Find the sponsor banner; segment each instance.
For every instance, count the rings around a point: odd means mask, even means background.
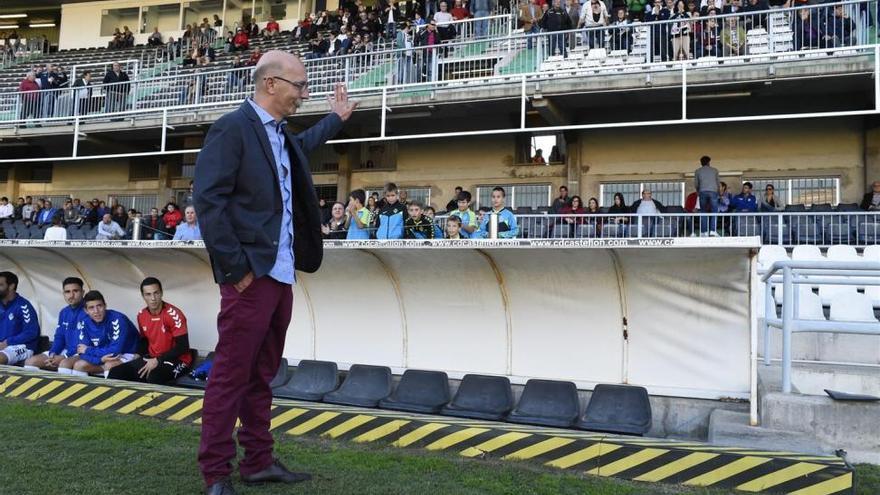
[[[537,239],[425,240],[324,240],[324,247],[330,249],[414,249],[418,248],[471,249],[501,248],[506,249],[561,248],[567,249],[580,248],[685,248],[702,247],[725,248],[757,248],[761,246],[760,237],[686,237],[684,238],[595,238],[573,239]],[[56,241],[14,239],[0,241],[0,246],[37,247],[105,248],[146,248],[150,249],[175,248],[203,249],[204,241],[104,240],[78,240]]]

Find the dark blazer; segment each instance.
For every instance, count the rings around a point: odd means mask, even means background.
[[[281,194],[271,146],[259,117],[246,100],[238,109],[223,116],[212,125],[197,159],[194,181],[194,204],[202,233],[212,264],[216,283],[236,283],[251,271],[257,279],[268,274],[275,262],[282,218]],[[315,125],[300,134],[285,132],[290,152],[295,269],[309,273],[314,272],[321,266],[323,252],[320,210],[306,155],[338,133],[342,126],[342,119],[332,112]]]
[[[870,191],[864,195],[862,200],[860,204],[860,209],[867,211],[868,211],[872,203],[873,199],[873,191]]]

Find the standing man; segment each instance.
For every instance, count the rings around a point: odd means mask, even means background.
[[[105,86],[105,113],[111,113],[120,112],[125,109],[125,101],[128,95],[129,89],[129,77],[127,73],[122,70],[121,65],[117,62],[112,63],[112,70],[107,72],[103,80],[103,84],[111,86]]]
[[[62,284],[63,297],[67,305],[59,311],[58,323],[50,350],[27,359],[23,368],[36,370],[41,369],[56,370],[63,360],[76,354],[79,330],[77,328],[77,323],[85,314],[83,306],[83,281],[77,277],[67,277]],[[70,371],[65,369],[64,374]]]
[[[18,277],[13,273],[5,271],[0,273],[0,365],[13,365],[25,361],[31,357],[37,349],[40,332],[40,328],[36,312],[30,302],[17,293],[18,285]]]
[[[138,313],[137,320],[140,336],[140,341],[137,358],[111,369],[108,378],[157,384],[165,384],[174,381],[192,365],[192,354],[189,346],[187,321],[183,312],[172,304],[163,301],[163,289],[160,281],[153,277],[148,277],[142,281],[140,288],[142,296],[147,306]]]
[[[713,214],[718,212],[718,207],[719,175],[717,170],[710,165],[711,159],[709,156],[702,156],[700,160],[701,166],[695,172],[694,184],[698,195],[701,214]],[[706,215],[701,215],[701,235],[707,235],[717,236],[716,227],[717,218],[713,216],[710,220]]]
[[[273,457],[273,439],[269,430],[272,395],[269,383],[277,372],[292,311],[292,285],[295,281],[294,269],[312,273],[320,267],[322,256],[321,216],[306,156],[337,133],[358,104],[349,101],[345,87],[339,84],[329,102],[331,113],[313,127],[295,135],[284,125],[309,96],[306,68],[296,56],[279,51],[269,51],[259,60],[254,73],[255,93],[236,110],[222,117],[211,127],[197,161],[194,188],[196,209],[206,230],[202,232],[212,262],[215,280],[220,286],[221,299],[218,326],[219,337],[204,401],[199,463],[208,495],[230,495],[235,493],[230,480],[236,448],[232,435],[238,417],[242,422],[237,437],[246,454],[238,467],[243,481],[296,483],[310,479],[310,475],[293,473]]]
[[[570,15],[561,7],[561,0],[553,0],[553,5],[542,17],[540,21],[540,26],[546,31],[553,33],[569,30],[573,28]],[[567,59],[567,47],[564,34],[559,33],[549,35],[549,56],[557,55],[557,50],[562,57]]]

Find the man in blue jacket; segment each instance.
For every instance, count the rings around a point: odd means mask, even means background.
[[[28,300],[18,294],[18,277],[9,271],[0,272],[0,365],[12,365],[23,362],[32,356],[36,352],[40,333],[40,328],[36,311]]]
[[[758,208],[757,199],[752,193],[752,183],[748,182],[744,182],[742,186],[742,192],[734,197],[731,202],[731,206],[735,212],[757,212]]]
[[[52,346],[49,351],[32,356],[25,363],[24,368],[34,370],[43,369],[56,370],[64,359],[75,355],[78,343],[78,334],[77,323],[85,314],[83,307],[83,281],[77,277],[67,277],[62,284],[63,295],[66,305],[59,313],[57,325]],[[63,373],[68,373],[70,369],[64,368]]]
[[[77,376],[87,376],[92,373],[102,373],[106,375],[112,367],[135,359],[139,341],[139,333],[128,317],[117,311],[108,309],[103,295],[99,291],[93,290],[85,294],[83,302],[86,315],[80,318],[76,325],[79,330],[76,355],[66,359],[59,365],[59,371],[62,367],[71,371],[65,372]]]
[[[345,87],[337,84],[334,95],[328,98],[331,113],[303,133],[295,134],[284,125],[310,95],[306,69],[298,57],[279,51],[269,51],[262,56],[253,73],[255,93],[237,109],[214,122],[198,155],[194,181],[194,201],[201,230],[221,294],[217,344],[203,404],[199,462],[208,495],[234,495],[230,477],[237,448],[232,435],[238,418],[242,421],[236,437],[246,453],[238,468],[243,481],[250,483],[276,482],[293,483],[310,479],[308,475],[291,472],[273,456],[273,438],[270,432],[272,392],[269,385],[279,366],[292,311],[294,269],[312,273],[321,266],[323,251],[321,212],[309,170],[307,155],[338,133],[357,105],[349,101]]]

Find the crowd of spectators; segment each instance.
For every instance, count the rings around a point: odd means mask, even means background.
[[[148,214],[124,207],[115,202],[108,206],[106,202],[95,198],[90,201],[82,202],[79,198],[67,199],[61,207],[52,204],[51,200],[27,196],[18,198],[14,204],[5,197],[0,198],[0,227],[7,238],[11,237],[8,232],[15,229],[15,225],[20,225],[32,232],[34,227],[41,232],[44,239],[51,240],[67,240],[69,227],[84,229],[98,240],[130,240],[134,238],[135,223],[140,225],[140,240],[198,240],[202,238],[195,211],[191,203],[191,195],[185,207],[181,209],[174,201],[169,201],[163,208],[152,208]]]
[[[853,46],[857,23],[853,18],[854,8],[840,5],[817,8],[789,0],[588,0],[584,3],[574,0],[523,0],[518,13],[519,26],[528,34],[584,29],[581,34],[582,44],[590,49],[601,48],[630,51],[633,45],[633,22],[649,22],[653,60],[676,60],[716,56],[740,56],[746,53],[746,37],[749,30],[769,27],[769,12],[771,8],[801,6],[805,7],[790,16],[795,50]],[[550,54],[566,55],[577,45],[574,32],[549,36]],[[743,16],[720,18],[716,16],[738,13]],[[527,48],[532,48],[533,40],[529,39]]]
[[[20,102],[19,119],[44,119],[86,114],[95,109],[99,103],[93,102],[92,82],[92,71],[88,69],[81,70],[72,84],[64,67],[47,63],[45,66],[33,66],[25,75],[18,88]],[[105,112],[117,112],[125,109],[130,90],[130,77],[118,62],[113,62],[101,81],[106,86],[103,102]],[[70,91],[56,91],[65,89],[70,87]]]
[[[108,48],[113,49],[125,49],[134,47],[134,33],[130,30],[128,26],[123,26],[123,29],[115,28],[112,38],[108,43]]]

